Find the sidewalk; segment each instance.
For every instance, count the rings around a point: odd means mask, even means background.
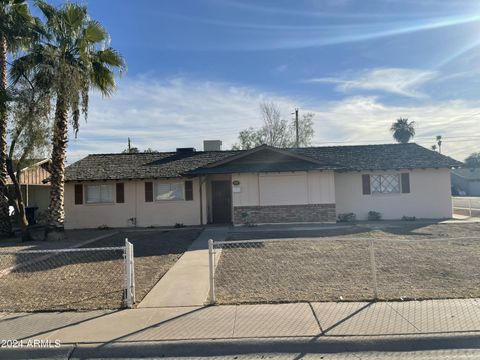
[[[456,299],[389,303],[302,303],[192,307],[143,308],[118,311],[0,314],[0,339],[60,341],[62,346],[58,348],[32,347],[0,348],[0,358],[18,359],[39,358],[54,358],[63,359],[101,357],[106,358],[157,357],[194,359],[203,356],[214,356],[218,359],[262,359],[271,355],[285,359],[316,358],[328,353],[328,359],[436,359],[448,359],[452,358],[473,359],[480,357],[480,301],[476,299],[460,300]]]
[[[203,306],[207,297],[209,289],[209,269],[208,240],[213,239],[217,241],[225,240],[228,232],[228,227],[209,227],[204,230],[175,264],[160,280],[150,291],[140,303],[137,308],[168,307],[197,306]]]
[[[313,337],[380,336],[434,334],[480,332],[480,301],[476,299],[456,300],[415,301],[392,303],[302,303],[197,307],[144,308],[117,311],[5,314],[0,317],[0,339],[42,339],[59,340],[63,343],[108,343],[113,342],[224,339],[290,337]]]

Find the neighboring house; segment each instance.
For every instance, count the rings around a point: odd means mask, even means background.
[[[451,171],[452,193],[455,195],[480,196],[480,168],[463,168],[461,169],[455,169]]]
[[[34,160],[28,161],[32,164],[20,170],[22,171],[19,179],[19,183],[21,187],[25,207],[32,207],[37,208],[37,211],[43,211],[47,210],[49,203],[50,184],[47,182],[50,175],[49,171],[50,161],[49,159],[43,159],[41,160]],[[7,185],[12,186],[11,178],[8,175],[7,180]],[[13,167],[16,167],[15,162]]]
[[[91,154],[66,169],[65,228],[90,228],[106,225],[111,227],[140,226],[165,226],[180,223],[191,225],[211,223],[272,223],[333,222],[340,213],[355,213],[358,219],[366,219],[369,210],[380,212],[385,219],[400,219],[403,215],[421,218],[450,218],[452,214],[451,198],[450,168],[463,165],[458,161],[410,142],[409,144],[319,147],[280,149],[264,145],[247,151],[196,151],[192,148],[179,148],[176,152],[124,154]]]

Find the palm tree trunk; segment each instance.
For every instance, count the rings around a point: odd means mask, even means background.
[[[7,83],[7,43],[6,38],[2,36],[0,39],[0,94],[1,97],[0,102],[0,236],[10,236],[12,233],[12,228],[9,213],[8,199],[6,195],[7,171],[6,167],[7,147],[7,130],[8,120],[6,95]]]
[[[48,210],[47,226],[45,236],[45,240],[58,240],[64,238],[64,189],[65,167],[66,152],[68,139],[68,110],[63,95],[58,93],[56,104],[54,128],[52,144],[53,145],[52,152],[51,174],[50,179],[51,186],[50,195],[50,202]]]

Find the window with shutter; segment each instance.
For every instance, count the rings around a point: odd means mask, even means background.
[[[111,203],[113,203],[113,184],[102,184],[100,185],[86,185],[86,203],[88,204]]]
[[[184,182],[172,183],[167,183],[157,182],[155,188],[156,192],[155,193],[155,201],[159,201],[184,200]]]
[[[191,181],[185,181],[185,200],[189,201],[193,200],[193,182]]]
[[[370,175],[366,174],[362,175],[362,185],[363,193],[364,195],[368,195],[371,194],[370,181]]]
[[[151,182],[145,182],[145,202],[153,202],[153,183]]]
[[[124,183],[117,183],[116,186],[116,203],[124,203]]]
[[[75,184],[74,191],[75,192],[74,199],[75,197],[74,202],[76,205],[83,204],[83,185],[81,184]]]
[[[401,176],[401,181],[402,193],[410,193],[410,188],[409,173],[402,173]]]

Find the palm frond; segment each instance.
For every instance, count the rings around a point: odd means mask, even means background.
[[[84,30],[83,37],[87,43],[92,44],[98,43],[104,41],[108,39],[108,34],[101,24],[99,22],[91,20],[88,24]]]
[[[108,49],[102,50],[96,52],[96,56],[98,60],[98,61],[108,65],[112,67],[118,68],[121,72],[125,70],[126,70],[126,65],[124,59],[120,53],[114,49],[110,47]]]
[[[91,65],[93,69],[91,73],[91,86],[97,89],[105,96],[110,96],[116,88],[116,84],[113,73],[110,69],[99,62],[95,62]]]

